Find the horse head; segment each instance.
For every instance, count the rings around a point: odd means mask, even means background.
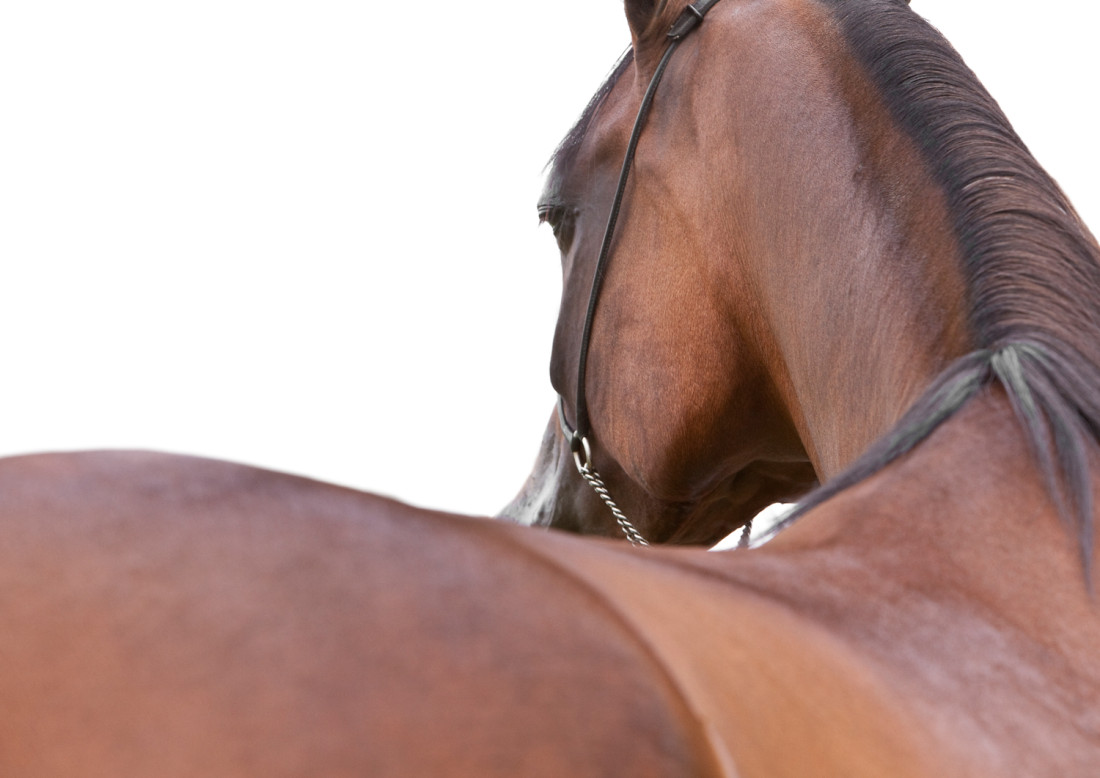
[[[550,422],[531,478],[503,515],[525,523],[613,536],[620,531],[578,473],[570,425],[586,424],[593,469],[643,536],[657,542],[713,543],[742,525],[771,502],[793,500],[844,466],[868,443],[897,421],[897,397],[882,403],[859,377],[884,371],[909,399],[968,344],[960,281],[947,269],[924,269],[915,256],[955,257],[941,196],[928,181],[916,148],[900,148],[890,119],[847,52],[820,39],[811,8],[802,3],[720,3],[669,61],[647,116],[640,108],[670,43],[666,33],[686,12],[684,3],[630,1],[625,4],[633,45],[554,155],[539,206],[540,217],[552,227],[561,252],[564,288],[549,371],[563,406]],[[606,246],[606,268],[596,269],[638,113],[641,134]],[[894,306],[889,317],[856,316],[856,310],[880,302]],[[895,162],[899,150],[911,170],[884,170]],[[601,284],[586,318],[595,275]],[[892,186],[899,174],[911,182],[907,189]],[[865,343],[861,356],[852,356],[851,343]],[[801,126],[815,133],[810,143],[798,133]]]

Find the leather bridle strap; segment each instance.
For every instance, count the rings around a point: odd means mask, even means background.
[[[666,34],[669,44],[652,77],[641,103],[629,141],[593,276],[588,307],[583,329],[579,356],[576,401],[576,427],[571,429],[566,418],[563,398],[559,396],[559,419],[580,473],[596,490],[612,510],[624,532],[633,543],[642,545],[646,543],[610,498],[599,476],[592,467],[591,446],[589,441],[590,425],[585,392],[588,354],[592,327],[601,288],[606,271],[619,214],[638,142],[658,86],[671,57],[684,38],[702,22],[705,16],[719,0],[698,0],[685,8]]]

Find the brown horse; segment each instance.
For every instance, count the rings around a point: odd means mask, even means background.
[[[743,776],[1092,776],[1100,762],[1100,631],[1091,561],[1100,387],[1100,251],[1056,186],[1034,163],[992,101],[946,43],[899,0],[720,0],[672,58],[639,143],[591,342],[589,395],[596,466],[651,538],[704,537],[710,530],[675,530],[674,520],[716,527],[723,509],[744,518],[736,473],[757,479],[762,493],[798,492],[816,475],[826,482],[776,540],[750,553],[655,549],[431,513],[344,489],[222,463],[142,454],[52,455],[0,462],[0,775]],[[566,289],[553,370],[570,419],[578,406],[570,381],[579,361],[578,314],[634,116],[686,3],[626,0],[633,49],[557,155],[544,208],[564,249]],[[634,487],[685,509],[649,512]],[[571,458],[551,434],[548,458]]]

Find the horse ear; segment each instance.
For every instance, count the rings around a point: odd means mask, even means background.
[[[625,9],[627,20],[635,42],[645,37],[657,18],[666,7],[668,0],[625,0]]]

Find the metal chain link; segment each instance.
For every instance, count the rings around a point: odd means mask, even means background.
[[[737,549],[746,549],[750,548],[751,542],[751,535],[753,523],[753,519],[750,518],[743,526]]]

